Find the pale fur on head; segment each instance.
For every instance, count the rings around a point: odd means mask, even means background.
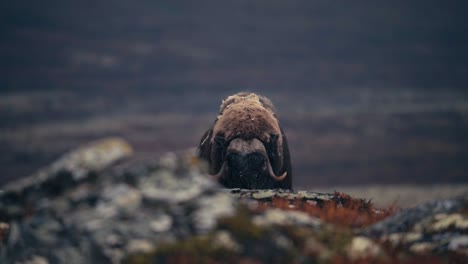
[[[281,130],[277,119],[275,115],[273,105],[271,101],[265,97],[252,93],[242,92],[230,96],[223,101],[220,107],[220,111],[213,129],[213,136],[212,141],[215,136],[223,136],[228,141],[238,137],[247,140],[255,138],[265,142],[269,142],[271,134],[281,135]],[[280,135],[278,139],[278,144],[281,149],[282,143],[282,139]]]

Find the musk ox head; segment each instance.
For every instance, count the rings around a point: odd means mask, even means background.
[[[274,112],[271,100],[253,93],[238,93],[227,98],[222,102],[219,114],[213,125],[202,137],[198,151],[199,156],[209,162],[210,174],[222,184],[228,188],[263,189],[271,189],[275,188],[292,189],[292,175],[289,151],[287,141]]]

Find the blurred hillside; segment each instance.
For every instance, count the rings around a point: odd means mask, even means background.
[[[291,145],[297,187],[327,186],[372,183],[456,183],[468,181],[468,53],[468,23],[465,11],[468,6],[464,1],[382,1],[378,3],[355,1],[320,2],[316,1],[180,1],[168,3],[153,1],[66,2],[58,1],[12,1],[0,3],[0,116],[1,170],[0,183],[29,174],[38,168],[49,163],[65,151],[90,140],[109,135],[122,135],[135,146],[139,155],[157,155],[171,150],[195,147],[204,131],[212,124],[222,98],[241,90],[255,91],[270,97],[274,103]]]

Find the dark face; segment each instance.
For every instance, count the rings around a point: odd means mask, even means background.
[[[221,183],[228,188],[257,189],[272,189],[275,185],[275,181],[269,176],[267,167],[268,163],[267,157],[263,153],[257,152],[245,153],[235,152],[231,152],[226,154],[226,170],[221,180]]]

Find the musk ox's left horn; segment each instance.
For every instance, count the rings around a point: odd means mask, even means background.
[[[215,181],[219,181],[222,176],[224,173],[226,166],[226,162],[223,162],[223,164],[218,173],[217,173],[213,175],[210,174],[210,175]]]
[[[267,162],[268,172],[270,176],[271,177],[276,181],[278,182],[283,180],[285,179],[287,175],[287,171],[285,171],[282,175],[278,176],[274,173],[271,165],[268,159],[267,159],[268,160]]]

